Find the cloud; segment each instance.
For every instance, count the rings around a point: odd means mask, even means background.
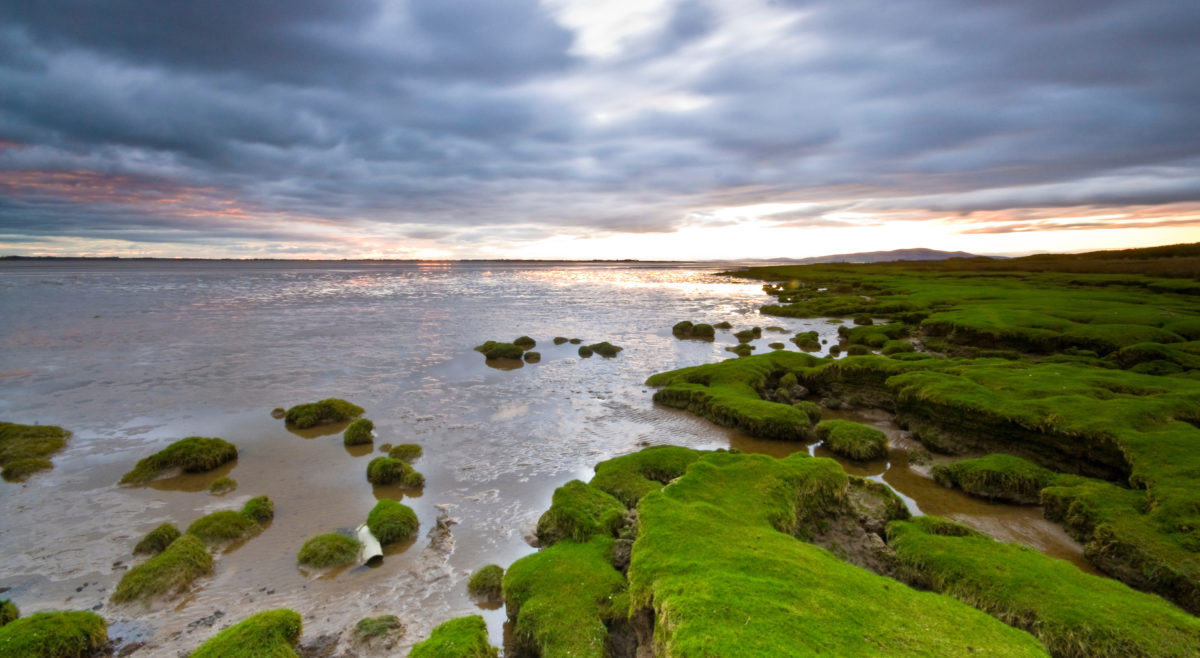
[[[747,207],[770,203],[793,208],[760,218],[779,227],[861,226],[885,218],[923,221],[940,213],[1009,212],[1032,208],[1173,204],[1200,201],[1199,92],[1189,81],[1200,66],[1200,7],[1172,2],[985,0],[973,3],[927,0],[888,5],[862,0],[802,0],[755,4],[725,0],[658,0],[631,14],[572,0],[269,1],[256,4],[49,0],[0,6],[0,230],[22,240],[46,236],[242,245],[291,253],[290,243],[323,240],[351,252],[375,241],[422,239],[468,257],[479,244],[515,250],[536,236],[666,233],[704,224],[716,228]],[[1012,221],[1013,230],[1035,230],[1040,224]]]

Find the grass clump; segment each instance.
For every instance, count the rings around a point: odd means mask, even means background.
[[[580,348],[580,355],[583,356],[585,347],[591,352],[606,358],[613,358],[624,348],[613,345],[606,341],[603,342],[595,343],[588,346],[584,346]]]
[[[610,625],[628,619],[629,605],[625,578],[608,562],[614,539],[598,536],[584,543],[566,539],[512,564],[504,576],[503,593],[509,618],[512,622],[517,642],[524,648],[544,656],[570,656],[602,658],[607,655],[606,648]]]
[[[473,596],[491,600],[500,600],[502,596],[502,585],[504,570],[497,565],[489,564],[475,571],[470,577],[467,584],[468,593]]]
[[[536,363],[540,362],[541,358],[540,352],[534,351],[529,351],[524,354],[524,358],[525,362],[530,363]]]
[[[492,341],[490,340],[474,348],[474,350],[483,353],[486,359],[490,360],[501,359],[521,359],[525,350],[521,347],[512,343],[507,343]]]
[[[855,422],[837,419],[823,420],[815,426],[815,435],[824,441],[826,446],[835,453],[851,459],[863,461],[884,457],[887,453],[887,438],[885,433],[877,429]]]
[[[537,526],[537,536],[540,546],[548,546],[564,538],[571,538],[582,543],[594,535],[614,536],[623,522],[627,509],[619,500],[602,490],[574,479],[554,491],[551,507],[540,517]]]
[[[773,342],[768,344],[768,347],[774,350],[781,350],[785,349],[786,345],[780,342]]]
[[[806,352],[815,352],[820,351],[821,345],[818,332],[814,331],[796,333],[790,340],[802,350]]]
[[[289,609],[277,609],[257,613],[237,624],[219,632],[191,654],[189,658],[293,658],[298,655],[294,649],[298,642],[302,631],[302,620],[299,614]]]
[[[297,405],[287,410],[285,417],[286,422],[299,429],[305,429],[323,424],[342,422],[356,418],[364,413],[363,408],[338,398],[328,398],[317,402]]]
[[[653,646],[656,655],[763,656],[806,655],[866,656],[955,656],[959,655],[1042,656],[1046,653],[1035,639],[950,598],[913,589],[840,560],[828,552],[796,538],[812,512],[835,507],[848,494],[849,478],[836,462],[799,453],[784,459],[718,452],[705,455],[691,465],[686,474],[660,491],[648,494],[639,502],[639,530],[629,571],[629,591],[633,611],[652,610],[655,614]]]
[[[946,527],[958,524],[933,517],[921,517],[908,521],[895,521],[888,525],[888,544],[897,551],[900,577],[910,583],[952,596],[1013,626],[1027,630],[1044,643],[1053,656],[1066,658],[1148,656],[1200,656],[1200,621],[1156,596],[1135,591],[1118,581],[1086,574],[1070,563],[1045,556],[1039,552],[1020,545],[1002,543],[975,532],[947,533]]]
[[[941,485],[950,488],[957,487],[972,495],[1019,504],[1039,504],[1041,490],[1051,485],[1057,477],[1056,473],[1024,459],[1004,454],[991,454],[981,458],[960,460],[949,464],[936,465],[932,470],[933,477]]]
[[[19,610],[15,603],[7,599],[0,599],[0,626],[3,626],[19,618],[20,617]]]
[[[274,503],[266,496],[257,496],[247,501],[240,513],[244,516],[261,524],[273,520],[274,516]]]
[[[224,510],[211,513],[196,520],[187,529],[185,533],[199,538],[207,544],[212,545],[236,541],[258,535],[263,529],[261,524],[272,520],[274,515],[274,504],[267,496],[259,496],[248,501],[240,511]]]
[[[498,649],[489,644],[486,624],[481,616],[473,615],[449,620],[435,627],[428,639],[413,646],[408,658],[495,658],[498,654]]]
[[[203,541],[197,537],[185,534],[174,541],[163,551],[126,572],[118,584],[111,597],[114,603],[123,603],[138,600],[147,601],[158,596],[171,596],[186,591],[196,579],[212,572],[213,560]]]
[[[580,357],[585,358],[589,358],[593,355],[593,351],[590,346],[585,346],[581,345],[578,349],[578,353]]]
[[[10,481],[22,481],[33,473],[53,467],[48,457],[61,450],[65,445],[70,433],[56,426],[23,425],[5,422],[0,422],[0,468],[0,477]]]
[[[205,472],[237,459],[238,451],[234,445],[219,438],[189,437],[172,443],[166,448],[151,456],[138,461],[133,470],[125,474],[120,481],[121,484],[140,484],[153,480],[171,470],[177,468],[188,473]]]
[[[213,494],[220,494],[227,493],[236,489],[237,487],[237,482],[232,478],[226,476],[222,476],[214,480],[209,487],[209,492]]]
[[[739,343],[747,343],[757,338],[761,337],[761,329],[756,333],[754,328],[736,331],[733,335]]]
[[[685,473],[689,465],[701,457],[702,452],[684,447],[672,446],[650,446],[638,452],[608,460],[597,464],[590,485],[611,495],[629,508],[635,507],[640,499],[648,493],[659,490],[666,484]]]
[[[560,336],[553,338],[553,345],[561,345],[568,342],[568,338]]]
[[[691,337],[694,325],[691,321],[684,320],[677,323],[672,327],[672,331],[673,335],[679,338],[686,338]]]
[[[108,644],[107,625],[103,618],[91,611],[65,611],[36,613],[0,626],[0,656],[19,658],[82,658],[93,655]]]
[[[362,643],[369,643],[382,639],[402,636],[406,631],[406,627],[396,615],[383,615],[359,620],[356,624],[353,633],[355,642]]]
[[[513,344],[527,351],[536,346],[536,341],[532,338],[528,336],[521,336],[513,341]]]
[[[755,349],[755,346],[743,343],[735,346],[725,347],[726,351],[732,352],[738,355],[738,357],[749,357]]]
[[[422,456],[423,450],[421,446],[417,444],[398,444],[390,448],[387,452],[389,458],[410,462]]]
[[[374,424],[371,420],[363,418],[359,418],[349,424],[343,434],[343,441],[345,446],[352,446],[373,443],[373,436]]]
[[[357,559],[361,546],[357,539],[336,533],[327,533],[313,537],[306,541],[297,555],[297,562],[302,565],[318,569],[341,566],[351,563]]]
[[[419,524],[418,518],[411,508],[396,501],[384,498],[380,500],[370,512],[366,522],[368,527],[374,536],[383,544],[405,540],[413,536],[417,531]]]
[[[146,534],[136,545],[133,550],[134,554],[139,555],[144,554],[155,555],[161,553],[173,542],[181,536],[179,529],[171,523],[163,523]]]
[[[367,469],[367,480],[374,485],[383,485],[398,484],[405,488],[421,488],[424,484],[424,476],[405,461],[389,457],[376,457],[369,462]]]
[[[716,334],[713,325],[703,323],[695,324],[689,321],[682,321],[673,326],[672,332],[675,337],[682,339],[687,339],[691,338],[705,340],[712,340]]]
[[[732,328],[732,324],[727,321],[723,321],[713,324],[713,328],[728,330]]]

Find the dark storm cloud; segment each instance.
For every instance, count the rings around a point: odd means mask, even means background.
[[[601,58],[582,53],[568,23],[534,0],[182,2],[24,0],[0,6],[0,234],[186,242],[260,241],[264,246],[312,240],[314,233],[295,222],[325,222],[359,235],[392,224],[386,234],[454,243],[536,239],[537,234],[669,231],[696,223],[687,216],[728,205],[770,202],[815,204],[765,219],[779,226],[838,226],[837,211],[920,209],[951,212],[1073,205],[1165,203],[1200,200],[1200,83],[1200,5],[1183,2],[983,0],[978,2],[829,0],[761,3],[670,0],[651,29],[622,37],[620,52]]]

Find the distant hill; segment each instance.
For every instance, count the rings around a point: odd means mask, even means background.
[[[873,263],[899,261],[932,261],[945,260],[953,258],[979,258],[975,254],[959,251],[951,252],[922,248],[914,248],[886,251],[866,252],[831,255],[799,259],[772,259],[772,262],[784,262],[798,264],[838,263]]]

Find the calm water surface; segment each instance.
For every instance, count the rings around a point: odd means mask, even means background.
[[[503,566],[532,551],[526,540],[556,487],[573,478],[589,479],[593,463],[652,443],[702,448],[735,447],[779,454],[805,446],[758,443],[684,413],[655,407],[643,382],[650,373],[727,358],[732,335],[721,331],[714,343],[676,340],[669,331],[677,320],[730,321],[737,328],[780,324],[789,334],[764,333],[757,350],[798,331],[816,330],[835,343],[837,326],[824,321],[759,317],[756,309],[767,300],[759,285],[721,276],[714,266],[689,264],[70,262],[0,262],[0,421],[62,425],[75,434],[51,471],[20,485],[0,482],[4,519],[0,532],[0,585],[23,611],[96,608],[111,622],[110,635],[149,643],[138,655],[191,651],[217,629],[263,608],[290,607],[304,615],[305,640],[346,629],[365,616],[396,614],[409,626],[405,645],[424,638],[435,624],[458,614],[483,613],[497,645],[502,641],[503,610],[478,608],[464,593],[470,571],[492,561]],[[276,502],[276,517],[263,534],[218,555],[215,576],[185,600],[150,609],[106,603],[140,536],[165,520],[182,527],[209,511],[236,507],[262,493]],[[293,434],[269,410],[328,397],[342,397],[361,405],[376,425],[376,443],[419,443],[426,453],[415,465],[427,478],[423,491],[405,492],[366,483],[365,466],[376,450],[343,448],[339,431]],[[422,530],[412,543],[390,547],[382,565],[319,575],[298,569],[294,556],[307,537],[355,527],[380,497],[401,499],[418,513]],[[144,488],[118,488],[115,483],[136,461],[176,439],[191,435],[223,437],[240,447],[239,461],[214,473],[163,480]],[[914,508],[957,516],[1004,537],[1078,560],[1078,548],[1031,508],[995,507],[1003,520],[960,506],[980,504],[955,493],[932,488],[909,499]],[[536,338],[543,361],[510,370],[494,369],[472,347],[488,339],[509,340],[523,334]],[[554,335],[624,346],[619,357],[580,359],[574,345],[553,346]],[[876,465],[847,465],[884,480],[922,479],[898,459]],[[207,484],[222,474],[239,481],[237,490],[219,497],[207,494]],[[453,518],[451,541],[430,541],[439,513]]]

